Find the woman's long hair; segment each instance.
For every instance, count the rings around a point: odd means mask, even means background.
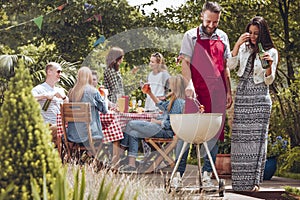
[[[108,55],[106,57],[106,63],[107,67],[112,68],[113,68],[117,71],[119,70],[119,66],[118,62],[121,60],[124,55],[124,53],[123,49],[122,49],[118,47],[112,47],[109,51]]]
[[[170,111],[172,107],[174,101],[178,98],[185,99],[185,84],[184,79],[182,75],[177,75],[175,76],[171,76],[168,81],[169,81],[169,88],[171,89],[171,93],[169,93],[168,97],[170,97],[170,102],[168,106],[168,111]]]
[[[81,67],[78,71],[77,76],[77,80],[73,88],[70,90],[69,95],[68,95],[71,102],[80,102],[82,98],[84,91],[87,87],[91,89],[97,90],[92,86],[92,71],[87,67]]]
[[[251,44],[251,48],[253,49],[255,53],[258,53],[259,51],[257,43],[261,43],[265,51],[275,47],[271,37],[268,25],[266,21],[263,17],[259,16],[254,16],[256,17],[252,18],[246,27],[246,32],[249,32],[249,29],[251,25],[257,26],[259,30],[259,34],[255,45]]]
[[[246,27],[246,32],[250,32],[249,31],[251,25],[257,26],[259,30],[259,34],[255,45],[251,43],[250,42],[249,46],[253,51],[251,55],[252,57],[252,69],[253,67],[255,58],[257,53],[259,52],[258,43],[261,43],[263,47],[264,50],[268,50],[275,47],[271,37],[268,25],[266,21],[263,17],[259,16],[254,16],[256,17],[252,18]]]

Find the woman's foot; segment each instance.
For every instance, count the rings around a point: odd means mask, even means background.
[[[251,192],[258,192],[260,188],[258,185],[254,185],[253,190],[252,188]]]

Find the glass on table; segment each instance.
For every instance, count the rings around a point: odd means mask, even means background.
[[[117,94],[117,105],[119,112],[124,112],[125,110],[125,105],[126,107],[125,102],[126,104],[126,99],[120,95]]]

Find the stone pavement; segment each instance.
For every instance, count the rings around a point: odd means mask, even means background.
[[[225,179],[225,193],[224,197],[219,197],[219,193],[199,193],[198,186],[198,174],[197,166],[193,165],[188,165],[186,172],[183,178],[183,189],[179,192],[174,192],[174,199],[200,199],[207,200],[205,199],[234,200],[260,200],[264,199],[269,200],[284,200],[289,199],[281,195],[285,193],[283,187],[288,185],[289,186],[296,187],[300,188],[300,180],[278,177],[274,177],[270,180],[264,181],[261,186],[259,192],[236,192],[232,190],[231,183],[231,179]],[[167,180],[171,175],[173,169],[167,168],[160,172],[151,174],[139,175],[146,178],[152,183],[160,188],[164,187],[165,180]],[[214,180],[216,184],[217,185],[216,179]]]

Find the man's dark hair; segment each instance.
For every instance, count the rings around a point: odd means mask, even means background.
[[[222,11],[222,7],[216,2],[210,2],[208,1],[204,3],[202,10],[202,12],[206,12],[204,11],[209,10],[211,12],[216,13],[220,13]]]

